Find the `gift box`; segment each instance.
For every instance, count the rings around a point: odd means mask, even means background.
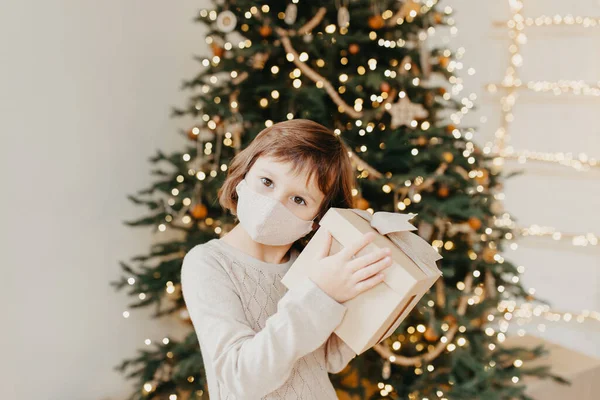
[[[530,361],[524,361],[522,368],[532,369],[537,367],[550,366],[550,372],[567,380],[571,383],[563,384],[550,379],[541,379],[534,376],[525,376],[518,383],[526,386],[525,394],[534,399],[545,400],[559,400],[568,399],[587,400],[598,399],[600,391],[600,359],[582,353],[565,347],[556,343],[531,335],[524,335],[523,337],[515,336],[508,337],[502,347],[518,347],[533,348],[543,344],[549,353]]]
[[[376,238],[357,253],[356,257],[384,248],[391,248],[392,265],[384,270],[385,276],[384,281],[343,303],[347,308],[344,318],[334,331],[355,353],[360,354],[387,338],[392,334],[433,284],[442,274],[435,262],[442,258],[434,248],[417,234],[409,232],[418,229],[408,221],[416,215],[411,213],[376,212],[372,214],[361,209],[333,208],[329,209],[321,220],[319,228],[283,278],[282,283],[290,289],[309,276],[312,270],[318,266],[315,262],[316,252],[328,232],[333,236],[329,256],[336,253],[360,239],[363,234],[373,231],[377,233]]]

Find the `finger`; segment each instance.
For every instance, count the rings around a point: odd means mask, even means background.
[[[324,258],[328,256],[331,248],[332,242],[332,236],[330,232],[326,229],[325,230],[325,236],[324,240],[320,242],[322,245],[317,254],[318,258],[320,259]]]
[[[340,253],[342,253],[342,257],[347,260],[349,259],[367,245],[376,237],[375,233],[371,231],[366,233],[359,239],[354,243],[344,248]]]
[[[347,264],[347,268],[354,272],[358,271],[358,270],[383,258],[383,257],[391,255],[391,250],[388,248],[384,248],[382,249],[378,249],[356,258],[351,259]]]
[[[360,293],[369,289],[370,289],[383,281],[385,277],[383,273],[379,273],[367,279],[361,281],[355,284],[355,290],[359,293]]]
[[[380,272],[384,269],[392,265],[391,257],[387,256],[386,257],[376,262],[366,266],[360,269],[353,274],[353,279],[358,282],[370,277]]]

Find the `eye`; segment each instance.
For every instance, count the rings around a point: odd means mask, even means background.
[[[269,179],[264,177],[262,178],[261,179],[262,183],[269,188],[272,183],[273,182]],[[268,183],[266,184],[265,185],[265,180]]]
[[[302,205],[306,205],[306,203],[304,199],[300,197],[296,196],[294,196],[294,202],[297,204]],[[296,199],[300,199],[302,203],[300,203],[296,202]]]

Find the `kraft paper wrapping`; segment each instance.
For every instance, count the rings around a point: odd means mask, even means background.
[[[431,266],[436,266],[435,262],[443,258],[429,243],[418,235],[411,232],[418,229],[408,221],[418,214],[411,213],[379,212],[372,214],[364,210],[353,208],[352,211],[370,223],[370,225],[382,235],[386,236],[422,269],[427,266],[425,270],[430,270]]]

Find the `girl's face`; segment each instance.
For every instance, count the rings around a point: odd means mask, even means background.
[[[291,172],[292,163],[277,161],[273,158],[268,156],[261,156],[255,162],[245,177],[250,187],[256,191],[279,201],[299,218],[309,221],[315,217],[325,196],[318,187],[315,181],[315,173],[306,187],[307,174],[306,171],[302,171],[295,175]]]

